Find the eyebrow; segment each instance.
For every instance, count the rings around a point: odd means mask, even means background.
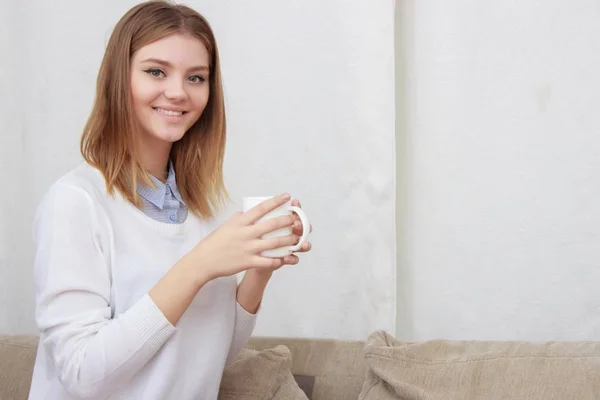
[[[140,62],[143,63],[152,62],[163,66],[171,68],[172,64],[167,61],[154,58],[149,58],[142,61]],[[189,68],[188,71],[206,70],[206,71],[210,70],[208,66],[200,65],[201,66],[197,66]]]

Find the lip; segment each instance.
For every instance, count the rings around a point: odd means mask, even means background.
[[[187,112],[185,109],[173,107],[163,106],[154,106],[153,109],[161,109],[169,111],[181,112],[185,113]]]
[[[162,118],[168,121],[175,122],[181,121],[187,113],[187,111],[179,109],[167,107],[153,107],[153,110]],[[160,111],[160,109],[170,111],[178,112],[182,112],[182,114],[180,115],[168,115]]]

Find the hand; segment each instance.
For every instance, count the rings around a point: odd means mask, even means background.
[[[294,218],[293,229],[293,233],[299,237],[301,237],[303,233],[303,227],[300,219],[297,214],[293,214]],[[310,242],[306,240],[303,244],[301,248],[298,252],[307,252],[311,250],[312,246]],[[301,207],[301,203],[297,200],[295,198],[292,202],[292,206]],[[313,230],[312,223],[309,228],[311,233]]]
[[[272,258],[260,256],[261,252],[281,247],[294,245],[300,238],[295,234],[275,238],[261,239],[262,235],[281,228],[292,226],[294,222],[294,216],[283,216],[256,223],[262,217],[288,201],[290,197],[287,193],[265,201],[245,213],[238,212],[220,227],[213,232],[198,244],[188,255],[198,261],[195,265],[202,265],[200,272],[207,281],[219,277],[233,275],[249,269],[262,270],[272,270],[280,267],[285,263],[285,258]]]
[[[299,263],[299,258],[296,254],[291,254],[280,259],[283,261],[281,265],[277,267],[258,270],[251,270],[257,273],[262,275],[266,275],[271,273],[279,268],[284,265],[295,265]],[[299,217],[294,212],[293,216],[294,220],[293,225],[293,235],[299,238],[303,235],[303,227]],[[296,252],[303,253],[308,252],[312,249],[312,245],[308,240],[302,244],[302,248]],[[292,202],[292,206],[296,206],[301,207],[301,203],[297,200],[295,198]],[[312,223],[310,227],[310,232],[312,232]]]

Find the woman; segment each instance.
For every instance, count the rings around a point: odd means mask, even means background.
[[[289,194],[278,196],[245,213],[238,213],[215,229],[215,218],[226,196],[222,174],[225,139],[225,118],[218,52],[213,32],[204,18],[189,8],[160,1],[138,4],[124,15],[113,31],[98,76],[96,101],[82,138],[81,148],[85,163],[64,176],[52,186],[39,207],[34,224],[35,243],[36,320],[41,332],[29,399],[216,399],[223,369],[234,359],[251,334],[263,293],[274,269],[299,262],[295,254],[278,260],[258,255],[263,251],[297,243],[302,226],[292,217],[280,217],[269,222],[254,222],[289,199]],[[294,235],[271,239],[259,239],[263,234],[287,226],[294,226]],[[235,274],[244,271],[244,277],[238,286]],[[307,242],[301,251],[311,250]]]

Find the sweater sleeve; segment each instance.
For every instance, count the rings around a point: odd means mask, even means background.
[[[68,393],[75,398],[105,398],[133,377],[161,347],[174,332],[176,328],[172,326],[147,294],[125,312],[116,318],[112,318],[110,303],[111,281],[102,238],[107,229],[102,230],[103,225],[91,196],[80,188],[63,184],[55,184],[43,200],[38,210],[34,224],[35,257],[34,266],[34,277],[36,288],[36,321],[40,330],[41,343],[52,362],[58,378]]]
[[[236,301],[236,314],[234,331],[230,348],[226,362],[226,366],[232,363],[242,349],[247,343],[254,329],[259,309],[256,314],[252,314],[247,311]]]

